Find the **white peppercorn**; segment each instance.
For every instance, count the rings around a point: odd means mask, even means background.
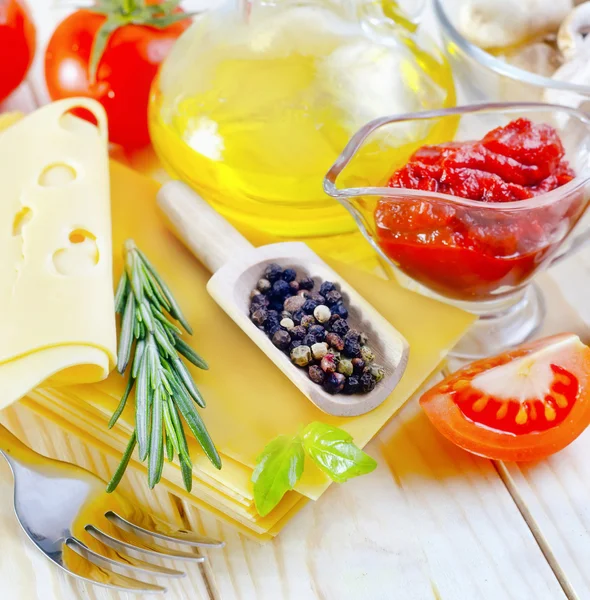
[[[312,345],[311,350],[314,360],[321,360],[328,352],[328,347],[327,343],[323,342],[319,342]]]
[[[324,323],[330,320],[331,315],[331,311],[327,306],[323,305],[319,305],[314,309],[313,314],[314,316],[319,323]]]

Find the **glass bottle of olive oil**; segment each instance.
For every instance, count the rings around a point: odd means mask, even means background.
[[[156,153],[173,176],[185,180],[237,226],[276,239],[319,238],[316,243],[348,258],[357,251],[369,254],[350,214],[322,192],[323,177],[354,132],[368,121],[386,115],[445,107],[456,102],[450,66],[436,49],[410,22],[395,17],[399,12],[372,0],[250,0],[242,10],[217,10],[200,17],[175,45],[153,86],[150,108],[150,129]],[[378,140],[374,143],[395,145],[401,158],[423,143],[437,143],[453,134],[435,126],[419,136],[406,131],[396,139]],[[373,183],[387,171],[379,161],[379,152],[369,152],[359,167]]]

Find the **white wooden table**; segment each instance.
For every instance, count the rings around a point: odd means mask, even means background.
[[[308,505],[273,542],[262,546],[243,537],[205,513],[184,505],[163,491],[148,494],[141,478],[130,475],[133,490],[140,500],[166,513],[170,518],[227,541],[225,550],[210,552],[205,567],[190,567],[187,579],[168,582],[171,600],[403,600],[543,600],[590,600],[590,429],[565,451],[540,463],[529,465],[496,464],[470,455],[452,446],[435,432],[413,398],[370,445],[368,451],[379,459],[379,468],[370,475],[330,489],[320,501]],[[0,599],[5,600],[126,600],[128,596],[85,585],[65,576],[35,551],[21,533],[12,513],[12,480],[7,466],[0,462]],[[546,332],[573,330],[590,342],[590,248],[558,266],[540,279],[550,301]],[[114,466],[112,461],[24,409],[9,409],[3,419],[40,451],[89,467],[106,477]],[[41,53],[55,23],[67,12],[51,6],[49,0],[30,0],[39,33],[39,54],[28,82],[6,104],[27,111],[46,100],[42,76]]]

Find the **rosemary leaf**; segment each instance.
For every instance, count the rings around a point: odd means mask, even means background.
[[[128,275],[129,276],[132,290],[137,302],[141,303],[143,299],[143,286],[141,278],[140,271],[137,267],[137,265],[139,258],[136,252],[131,251],[126,254],[126,267]]]
[[[176,454],[180,454],[180,446],[178,436],[173,423],[172,419],[169,396],[167,394],[164,398],[163,407],[163,412],[164,422],[167,439],[172,445],[173,449],[176,453]]]
[[[154,330],[154,320],[151,313],[149,306],[144,298],[143,302],[139,305],[139,309],[142,317],[142,320],[151,334]]]
[[[144,352],[146,348],[146,343],[144,339],[139,339],[136,344],[135,353],[133,362],[132,366],[131,375],[132,378],[137,378],[137,377]]]
[[[125,391],[122,397],[116,410],[113,414],[109,422],[108,427],[110,429],[115,425],[123,411],[126,405],[128,398],[133,387],[135,383],[135,379],[133,377],[129,377]]]
[[[123,271],[122,275],[119,281],[115,296],[115,310],[116,314],[122,314],[126,303],[127,296],[130,290],[129,281],[126,271]]]
[[[149,449],[149,444],[148,440],[149,436],[148,428],[149,410],[149,402],[148,395],[149,391],[148,376],[148,350],[143,356],[137,380],[137,384],[135,396],[136,412],[136,427],[139,449],[139,459],[143,462],[147,456]]]
[[[107,493],[112,493],[118,486],[126,470],[129,463],[137,442],[136,432],[134,431],[129,441],[121,461],[118,467],[106,488]]]
[[[168,320],[164,314],[156,307],[152,307],[152,312],[155,318],[160,321],[165,328],[170,331],[177,335],[181,335],[181,331],[178,327]]]
[[[175,453],[175,449],[172,442],[170,437],[167,432],[167,430],[165,430],[166,442],[166,450],[167,458],[168,462],[172,463],[174,461]]]
[[[159,275],[153,266],[144,254],[137,248],[137,253],[151,274],[158,284],[162,292],[170,305],[169,311],[172,316],[179,321],[187,332],[192,335],[193,332],[182,312],[172,293],[166,284]]]
[[[119,373],[123,374],[128,364],[130,358],[133,341],[133,326],[135,310],[135,300],[133,294],[129,294],[127,300],[123,316],[119,338],[118,351],[118,356],[117,369]]]
[[[191,493],[192,487],[192,464],[185,456],[181,455],[179,457],[182,475],[184,484],[187,491]]]
[[[141,267],[143,275],[147,285],[149,285],[154,295],[157,297],[160,307],[165,309],[166,311],[170,312],[171,308],[170,304],[164,295],[161,291],[158,283],[143,262],[141,260]]]
[[[170,343],[162,325],[157,321],[154,330],[154,335],[158,345],[168,357],[173,358],[178,355],[173,345]]]
[[[200,407],[205,408],[206,404],[195,383],[190,373],[180,358],[176,357],[171,364],[175,372],[184,385],[184,386],[191,396]]]
[[[175,346],[179,353],[181,354],[194,365],[204,370],[208,370],[209,367],[206,361],[201,357],[187,344],[179,337],[176,337],[176,341]]]
[[[151,413],[152,419],[150,437],[150,443],[148,467],[148,484],[151,490],[160,481],[162,473],[163,459],[163,423],[162,388],[157,388],[153,394],[153,401]]]
[[[191,463],[187,440],[178,409],[170,397],[169,405],[171,418],[179,444],[179,450],[178,454],[186,459],[190,463]]]

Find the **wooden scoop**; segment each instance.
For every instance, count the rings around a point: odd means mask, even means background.
[[[158,195],[158,204],[168,218],[177,235],[203,264],[214,274],[207,285],[208,292],[230,317],[300,390],[309,399],[324,412],[338,416],[354,416],[366,413],[378,406],[388,397],[399,381],[407,365],[409,346],[404,337],[352,288],[348,285],[304,243],[296,242],[279,243],[255,248],[219,214],[185,184],[175,181],[163,185]],[[310,380],[305,369],[295,366],[249,318],[250,294],[270,263],[277,263],[283,268],[294,268],[300,276],[311,276],[317,281],[332,281],[338,285],[349,312],[348,321],[351,327],[367,334],[370,346],[376,354],[375,362],[385,367],[385,376],[373,391],[365,394],[346,395],[342,394],[332,395]]]

